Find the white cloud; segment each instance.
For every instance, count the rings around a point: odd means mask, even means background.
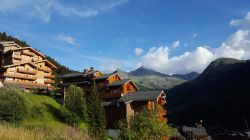
[[[114,8],[123,4],[127,2],[129,0],[111,0],[103,2],[104,1],[98,0],[94,2],[91,1],[87,4],[83,4],[79,3],[74,5],[72,5],[68,3],[62,3],[61,1],[55,0],[4,0],[0,0],[0,13],[9,14],[7,15],[14,14],[20,14],[33,18],[38,18],[46,22],[50,21],[52,13],[53,14],[59,14],[59,15],[68,17],[75,16],[86,18],[96,16],[107,11],[114,9]]]
[[[143,53],[143,49],[141,48],[135,48],[134,53],[138,56],[139,56]]]
[[[192,39],[194,39],[199,35],[197,33],[193,33],[192,35]]]
[[[244,18],[240,19],[234,19],[230,21],[230,25],[233,26],[242,28],[246,29],[250,29],[250,12],[248,12]]]
[[[204,67],[208,65],[208,63],[212,60],[213,56],[213,54],[205,47],[198,47],[192,52],[186,52],[183,54],[179,56],[172,57],[170,58],[169,56],[170,52],[168,47],[164,47],[162,46],[158,48],[151,48],[147,54],[142,57],[142,65],[147,67],[152,68],[158,71],[169,74],[174,73],[185,73],[189,71],[202,71]]]
[[[174,42],[173,43],[172,47],[175,48],[180,47],[180,41],[179,40]]]
[[[66,36],[66,35],[61,34],[55,38],[57,38],[57,39],[66,43],[77,46],[79,44],[76,43],[76,39],[70,36]]]
[[[199,46],[194,50],[190,52],[185,52],[179,56],[169,57],[170,52],[168,47],[157,47],[159,48],[154,47],[149,50],[146,54],[142,56],[141,63],[142,65],[159,71],[167,74],[176,73],[185,73],[193,71],[202,72],[206,68],[209,63],[217,58],[224,57],[234,58],[239,59],[250,59],[250,22],[250,13],[248,13],[247,16],[242,19],[238,19],[230,21],[230,25],[241,27],[244,29],[239,29],[234,33],[228,37],[228,39],[224,42],[217,48],[212,48],[208,46]]]

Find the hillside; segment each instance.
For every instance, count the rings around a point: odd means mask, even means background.
[[[195,72],[189,72],[191,73],[181,74],[175,74],[171,75],[171,77],[175,77],[189,81],[194,79],[198,77],[199,75],[199,73]]]
[[[166,89],[171,88],[184,82],[186,82],[187,81],[179,78],[173,77],[164,77],[156,75],[137,76],[133,76],[129,75],[130,74],[121,70],[116,70],[115,72],[119,74],[122,78],[127,78],[131,79],[136,83],[137,87],[141,90],[158,89]]]
[[[52,58],[48,56],[45,57],[56,66],[57,66],[57,70],[56,68],[55,73],[56,76],[70,73],[77,72],[75,71],[70,69],[65,66],[62,65]],[[12,36],[8,35],[4,32],[0,32],[0,41],[13,41],[19,45],[23,47],[30,46],[29,44],[24,41]],[[56,78],[56,82],[57,82],[60,80]]]
[[[82,127],[77,129],[65,124],[63,117],[65,114],[61,105],[52,98],[47,96],[38,95],[27,93],[21,93],[20,95],[24,97],[25,103],[28,107],[29,112],[26,118],[20,122],[16,124],[0,123],[0,139],[11,139],[15,140],[19,139],[23,140],[28,139],[34,140],[51,139],[91,139],[87,132],[87,128],[85,124],[81,124]]]
[[[211,63],[204,71],[204,72],[195,79],[177,86],[167,91],[169,118],[170,123],[173,123],[181,125],[192,125],[200,120],[203,120],[205,126],[215,126],[215,125],[236,130],[240,130],[245,129],[245,123],[244,119],[250,122],[250,112],[249,108],[250,94],[249,82],[250,76],[250,60],[244,61],[227,58],[220,58]]]
[[[148,76],[153,75],[158,76],[167,77],[168,75],[158,72],[152,69],[147,68],[143,66],[141,66],[141,67],[135,70],[129,72],[128,75],[133,76]]]

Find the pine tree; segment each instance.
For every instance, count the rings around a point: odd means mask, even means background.
[[[93,136],[102,137],[102,138],[105,137],[105,129],[106,125],[105,118],[105,114],[103,106],[101,105],[101,101],[96,90],[95,86],[93,86],[91,90],[91,91],[87,97],[88,104],[88,108],[89,124],[90,130]]]
[[[88,119],[87,114],[87,107],[85,95],[84,91],[79,87],[72,85],[67,89],[66,93],[65,102],[65,108],[66,108],[70,111],[76,114],[83,122],[87,122]]]

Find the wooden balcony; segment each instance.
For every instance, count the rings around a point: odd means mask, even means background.
[[[55,75],[47,74],[45,74],[44,77],[47,78],[55,78]]]
[[[6,81],[5,79],[4,83],[13,84],[20,84],[25,86],[36,87],[51,87],[49,85],[45,84],[38,84],[33,82],[29,82],[15,81]]]
[[[32,58],[32,62],[34,62],[38,61],[38,58]]]
[[[49,73],[51,70],[47,68],[43,67],[38,67],[38,69],[47,73]]]
[[[28,80],[36,80],[36,77],[34,76],[24,76],[20,74],[16,74],[4,73],[4,75],[2,76],[7,77],[16,78]]]
[[[35,75],[37,72],[36,70],[30,70],[18,68],[18,72],[22,73],[26,73]]]
[[[121,94],[117,93],[115,94],[111,93],[107,94],[104,93],[100,94],[100,97],[104,99],[112,98],[116,98],[119,97],[117,98],[121,97]]]
[[[34,56],[34,53],[30,52],[24,52],[23,50],[22,54],[25,55],[30,56]]]
[[[44,83],[47,84],[51,84],[55,83],[55,81],[50,79],[44,80]]]
[[[22,59],[20,55],[13,55],[11,56],[15,59],[21,60]]]

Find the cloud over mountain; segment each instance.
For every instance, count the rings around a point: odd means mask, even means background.
[[[235,19],[230,22],[230,25],[237,28],[236,32],[229,36],[226,41],[222,42],[220,46],[212,48],[208,46],[199,46],[194,50],[189,52],[185,52],[178,56],[170,57],[170,48],[162,46],[150,48],[148,52],[144,55],[143,55],[140,63],[144,66],[148,67],[167,74],[176,73],[185,73],[193,71],[202,72],[206,66],[207,67],[209,63],[217,58],[222,57],[226,57],[240,59],[250,59],[250,11],[244,18],[240,19]]]

